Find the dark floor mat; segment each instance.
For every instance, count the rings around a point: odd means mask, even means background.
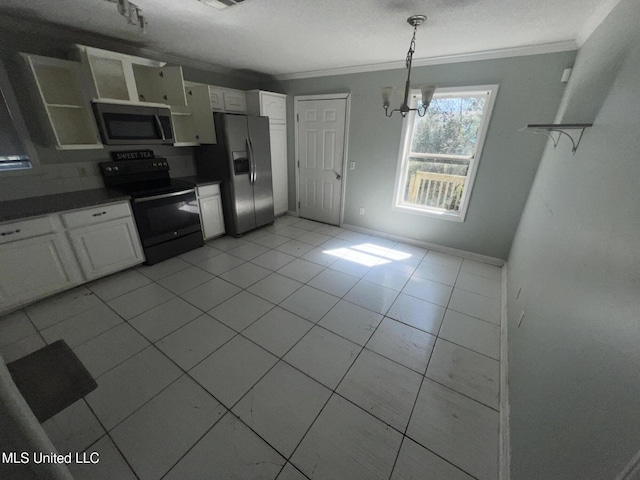
[[[60,340],[6,365],[14,382],[37,418],[41,423],[53,416],[97,388],[97,384],[87,370],[64,340]]]

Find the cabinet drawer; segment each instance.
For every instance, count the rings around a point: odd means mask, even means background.
[[[67,228],[75,228],[100,223],[114,219],[126,217],[131,215],[130,207],[128,202],[116,203],[118,204],[104,205],[78,211],[62,214],[63,221]]]
[[[212,185],[198,186],[197,189],[198,197],[203,198],[201,197],[206,197],[220,194],[220,188],[219,184],[216,184]]]
[[[54,232],[55,231],[55,227],[50,216],[44,217],[5,224],[0,226],[0,244],[16,241],[39,236]]]

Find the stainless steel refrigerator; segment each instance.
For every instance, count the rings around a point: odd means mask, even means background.
[[[199,177],[221,181],[221,191],[226,233],[237,236],[254,229],[272,223],[274,219],[273,196],[269,125],[268,118],[235,114],[215,113],[214,117],[218,144],[196,147],[196,161]]]

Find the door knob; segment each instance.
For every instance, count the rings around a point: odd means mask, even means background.
[[[332,172],[335,173],[337,181],[338,180],[342,179],[341,178],[341,175],[337,172],[336,171]]]

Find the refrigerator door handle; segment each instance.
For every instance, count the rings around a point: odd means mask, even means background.
[[[248,151],[249,155],[250,169],[250,182],[253,186],[255,184],[256,176],[256,169],[254,156],[252,144],[250,138],[247,138]]]

